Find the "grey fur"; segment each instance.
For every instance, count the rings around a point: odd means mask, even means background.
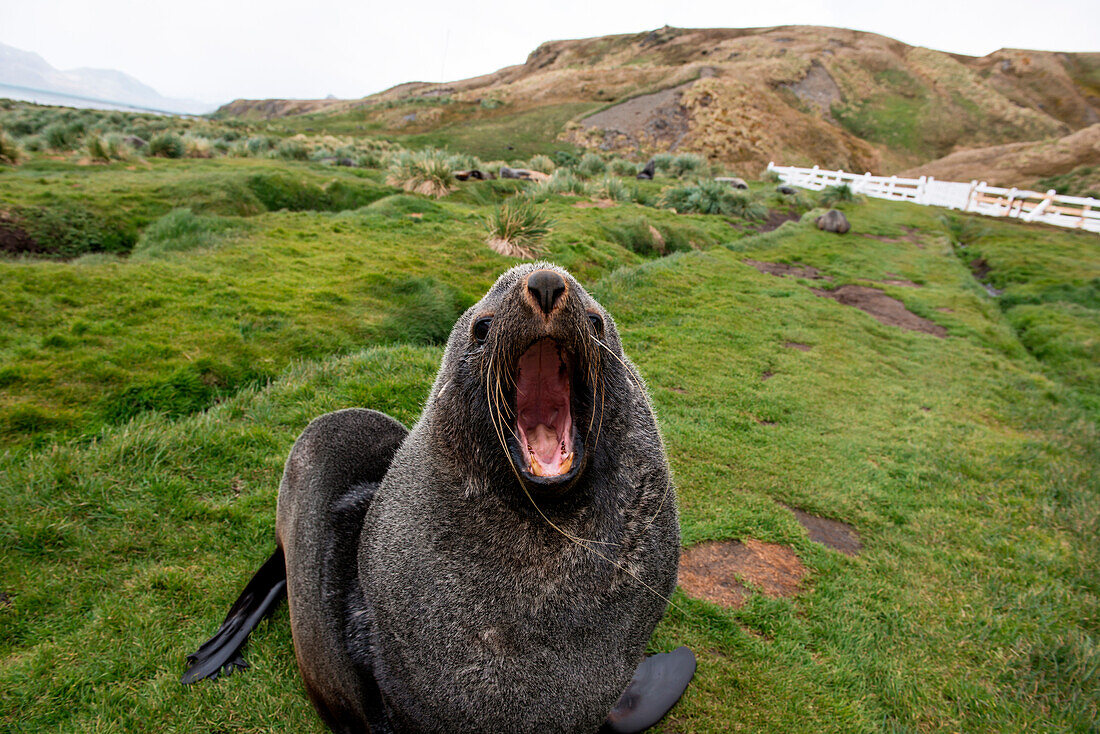
[[[348,410],[324,416],[310,425],[292,450],[280,490],[277,534],[286,556],[295,650],[312,699],[333,728],[411,731],[596,731],[624,691],[675,586],[680,547],[676,503],[662,441],[640,376],[623,354],[613,319],[563,270],[539,262],[511,269],[456,323],[423,414],[391,460],[385,454],[400,440],[403,429],[377,412]],[[587,376],[598,369],[599,378],[586,395],[576,390],[579,466],[564,487],[518,478],[491,418],[492,377],[501,374],[505,391],[519,356],[533,342],[548,335],[568,349]],[[548,319],[535,309],[526,294],[525,277],[538,268],[554,269],[566,279],[569,291]],[[470,333],[475,320],[493,313],[493,325],[483,346]],[[602,315],[604,348],[595,343],[589,313]],[[356,555],[346,524],[363,516]],[[384,461],[389,468],[375,492],[372,474]]]

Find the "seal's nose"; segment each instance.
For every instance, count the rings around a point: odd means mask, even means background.
[[[527,279],[527,288],[530,294],[544,314],[549,315],[554,307],[566,290],[566,283],[561,275],[553,271],[543,269],[531,273]]]

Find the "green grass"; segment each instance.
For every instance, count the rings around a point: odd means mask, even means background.
[[[661,731],[1091,731],[1100,713],[1100,500],[1097,251],[1095,235],[994,220],[942,220],[934,209],[876,201],[840,204],[853,227],[845,237],[817,231],[811,218],[750,238],[722,215],[682,214],[629,203],[606,209],[576,207],[583,197],[548,195],[549,258],[570,268],[614,316],[627,351],[647,380],[677,482],[684,542],[752,538],[791,546],[810,572],[796,598],[753,597],[737,611],[678,594],[650,644],[654,651],[688,643],[700,659],[697,676]],[[285,607],[258,629],[246,654],[253,668],[215,684],[178,685],[185,656],[215,628],[247,578],[271,549],[275,495],[287,450],[308,421],[325,410],[366,405],[413,423],[433,378],[451,322],[511,263],[483,245],[482,216],[525,185],[483,181],[436,201],[397,193],[345,211],[257,211],[237,221],[243,228],[217,243],[145,261],[94,256],[69,262],[0,261],[0,407],[6,442],[0,463],[0,723],[16,731],[323,731],[297,675]],[[255,174],[320,178],[308,163],[165,161],[131,172],[115,163],[89,171],[37,163],[0,176],[0,193],[33,204],[39,176],[127,212],[149,238],[149,224],[183,203],[164,192],[227,187],[209,201],[234,201]],[[880,286],[914,312],[947,328],[947,339],[903,331],[810,291],[822,282],[760,274],[743,259],[807,264],[833,277],[830,287],[902,278],[921,287]],[[865,543],[862,555],[849,559],[810,541],[784,504],[852,523]],[[986,259],[1001,297],[991,299],[967,267],[975,256]],[[679,251],[657,259],[650,226]],[[375,181],[333,172],[337,179],[390,193]],[[639,191],[655,199],[667,182],[640,182]],[[214,206],[192,208],[197,232]]]

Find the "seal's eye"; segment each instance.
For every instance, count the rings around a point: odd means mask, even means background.
[[[597,336],[601,336],[604,329],[604,322],[600,314],[590,312],[587,314],[590,322]]]
[[[478,343],[483,343],[486,341],[493,318],[494,317],[489,316],[487,317],[483,317],[475,321],[472,329],[474,337]]]

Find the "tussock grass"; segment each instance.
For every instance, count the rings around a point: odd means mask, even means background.
[[[767,215],[767,208],[748,194],[733,189],[726,184],[710,179],[702,179],[694,184],[674,187],[666,190],[661,194],[660,205],[682,212],[690,212],[702,214],[718,214],[728,216],[736,216],[750,220],[761,220]]]
[[[598,180],[591,182],[587,188],[588,193],[595,198],[616,201],[628,201],[632,200],[632,196],[631,192],[625,184],[618,178],[611,176],[606,176]]]
[[[453,185],[453,171],[446,154],[440,151],[429,150],[413,153],[402,153],[397,155],[390,167],[387,183],[413,193],[439,198],[446,195]]]
[[[607,170],[607,163],[598,155],[594,153],[585,153],[575,167],[576,172],[580,175],[586,178],[592,178],[604,174]]]
[[[527,163],[527,167],[533,170],[548,174],[553,174],[558,165],[547,155],[540,154],[532,157]]]
[[[845,183],[834,186],[829,186],[822,190],[818,198],[820,205],[826,207],[834,207],[839,204],[860,202],[861,198],[854,193],[849,184]]]
[[[167,158],[182,158],[186,152],[186,148],[182,139],[176,134],[165,132],[157,135],[150,140],[148,144],[148,149],[149,155]]]
[[[0,164],[13,165],[17,165],[22,157],[22,152],[18,144],[13,137],[9,135],[6,131],[0,129]]]
[[[488,232],[487,242],[492,250],[507,257],[531,259],[545,253],[544,241],[552,228],[552,222],[546,215],[545,211],[529,198],[521,196],[514,196],[506,201],[487,218],[486,225]]]

